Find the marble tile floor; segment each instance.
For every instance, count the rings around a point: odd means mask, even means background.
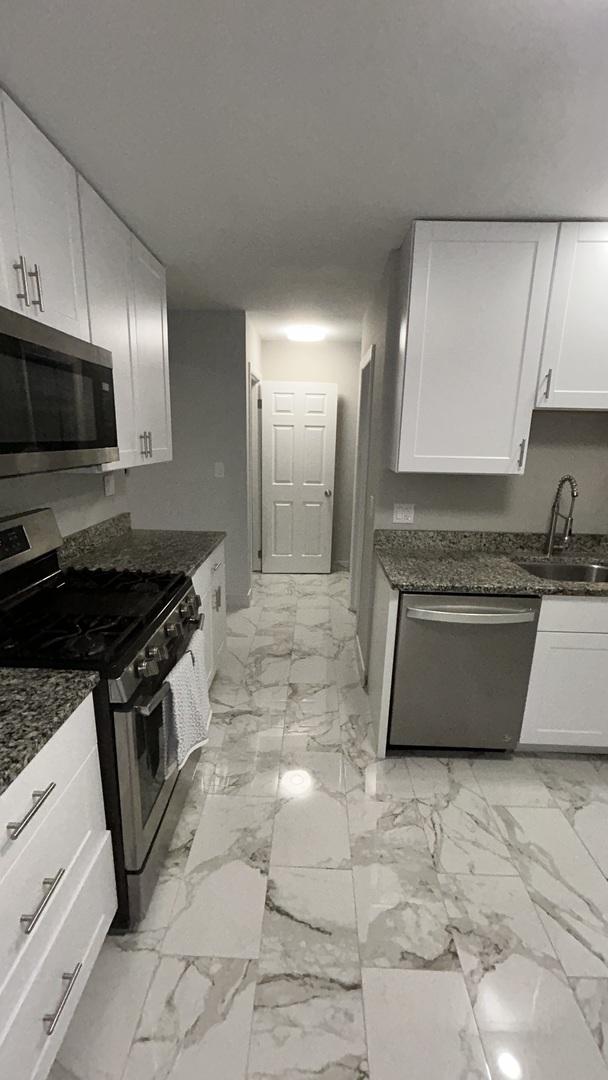
[[[366,695],[358,683],[347,575],[256,577],[251,608],[229,616],[227,649],[213,687],[214,725],[148,915],[136,934],[108,938],[52,1071],[51,1080],[512,1080],[608,1080],[608,758],[564,755],[418,755],[375,761]]]

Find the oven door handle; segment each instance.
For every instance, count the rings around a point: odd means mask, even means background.
[[[133,706],[135,712],[142,716],[149,717],[154,711],[168,695],[170,691],[169,683],[163,682],[154,695],[144,703]]]

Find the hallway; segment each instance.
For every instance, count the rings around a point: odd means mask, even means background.
[[[255,580],[252,607],[229,616],[228,648],[213,688],[214,724],[151,909],[138,934],[108,939],[55,1066],[51,1080],[353,1080],[581,1080],[608,1080],[608,1069],[598,1049],[608,1028],[608,760],[597,758],[412,757],[376,763],[368,738],[367,698],[358,681],[346,574],[326,576],[270,576]]]

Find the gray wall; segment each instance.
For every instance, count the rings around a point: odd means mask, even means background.
[[[133,524],[136,528],[223,530],[227,531],[227,598],[231,607],[247,605],[250,588],[250,574],[247,517],[247,462],[245,312],[197,311],[169,312],[169,340],[173,441],[173,460],[167,463],[142,467],[129,472],[128,492]],[[214,477],[215,462],[224,462],[224,478]]]
[[[336,449],[336,461],[332,556],[332,565],[345,566],[349,565],[358,395],[361,348],[359,343],[349,342],[295,343],[287,341],[262,341],[261,359],[262,377],[269,380],[336,382],[338,389],[338,415]]]
[[[115,496],[105,497],[102,475],[84,474],[66,471],[62,472],[21,477],[0,480],[0,516],[7,516],[12,513],[42,507],[50,507],[54,510],[61,533],[65,536],[128,510],[125,476],[121,471],[112,474],[115,480]]]
[[[608,533],[608,413],[543,412],[534,411],[526,469],[523,476],[502,477],[426,475],[399,475],[385,469],[382,477],[376,507],[376,527],[392,527],[393,502],[415,503],[415,528],[504,530],[511,531],[542,531],[547,527],[551,503],[558,480],[566,472],[572,472],[579,483],[580,495],[576,506],[575,531]]]

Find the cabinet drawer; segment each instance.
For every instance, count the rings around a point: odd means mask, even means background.
[[[225,545],[223,540],[206,560],[196,569],[192,575],[192,579],[195,590],[202,597],[208,592],[212,585],[213,576],[225,562]]]
[[[56,806],[82,764],[97,745],[92,694],[89,695],[16,779],[0,797],[0,884],[13,863]],[[9,823],[22,821],[37,804],[33,792],[48,792],[48,796],[38,802],[38,808],[18,836],[11,837],[7,828]]]
[[[608,633],[608,599],[601,597],[547,597],[542,600],[541,610],[538,627],[539,631],[545,631],[581,633]]]
[[[80,884],[84,870],[90,861],[90,843],[96,848],[105,833],[105,820],[97,751],[95,747],[65,792],[18,857],[0,884],[0,904],[2,912],[0,923],[0,1016],[4,1014],[6,988],[12,1001],[28,979],[60,923]],[[48,900],[39,918],[27,933],[20,920],[22,915],[36,913],[46,896]]]
[[[37,1080],[44,1080],[55,1057],[102,944],[116,907],[112,854],[110,839],[108,835],[98,848],[84,880],[57,933],[22,995],[17,996],[12,1013],[0,1035],[0,1076]],[[63,997],[65,1004],[52,1034],[48,1034],[48,1023],[43,1018],[57,1013]],[[80,968],[66,997],[69,984],[63,973],[74,973],[80,963]]]

